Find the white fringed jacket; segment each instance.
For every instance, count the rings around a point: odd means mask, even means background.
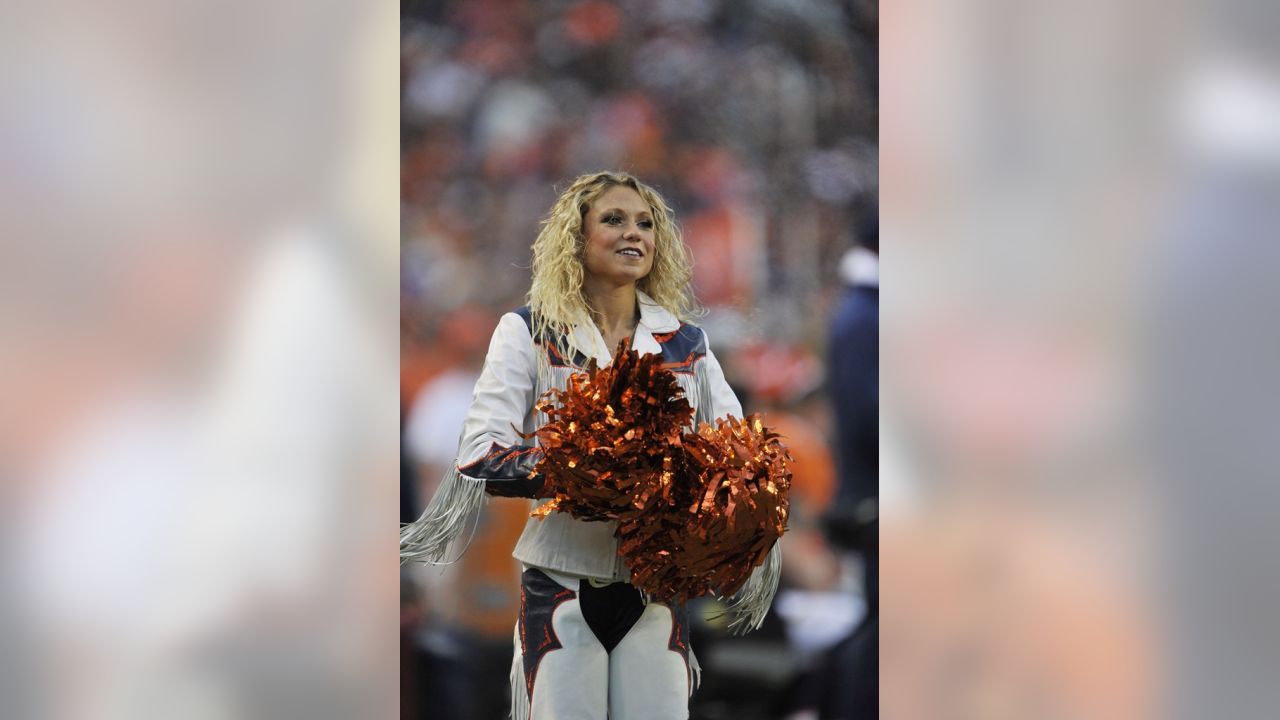
[[[535,409],[536,400],[550,389],[563,389],[570,374],[581,371],[590,358],[570,348],[589,348],[601,368],[611,363],[610,351],[593,322],[582,322],[574,328],[572,346],[563,337],[550,340],[532,338],[532,317],[527,307],[504,315],[495,330],[462,432],[455,467],[446,477],[420,519],[401,528],[401,559],[445,565],[454,541],[463,538],[487,495],[534,498],[542,482],[528,478],[542,451],[516,433],[531,434],[548,420]],[[673,372],[695,411],[694,425],[730,415],[742,417],[742,410],[700,328],[681,322],[645,294],[638,291],[640,316],[631,347],[642,354],[662,354],[665,367]],[[525,565],[605,581],[629,581],[630,573],[618,553],[615,522],[585,522],[557,512],[540,521],[530,517],[512,555]],[[754,571],[746,586],[729,601],[735,629],[753,629],[761,624],[776,589],[781,564],[776,543],[765,563]]]

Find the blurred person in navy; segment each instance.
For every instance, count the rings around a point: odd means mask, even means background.
[[[862,559],[867,615],[860,627],[831,651],[821,681],[820,716],[824,719],[870,717],[878,712],[878,494],[879,448],[878,211],[873,207],[866,211],[857,232],[857,244],[843,256],[839,270],[844,291],[832,318],[829,352],[829,386],[836,422],[839,479],[835,501],[827,517],[828,533],[834,545],[857,554]]]
[[[839,478],[835,513],[852,511],[860,517],[869,517],[878,495],[879,447],[878,421],[879,397],[878,297],[879,293],[878,212],[870,209],[860,224],[857,242],[842,258],[839,270],[843,291],[832,319],[829,352],[829,382],[836,420]]]

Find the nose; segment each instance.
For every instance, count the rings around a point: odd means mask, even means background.
[[[634,240],[639,240],[641,236],[638,224],[632,223],[625,228],[623,235],[623,239]]]

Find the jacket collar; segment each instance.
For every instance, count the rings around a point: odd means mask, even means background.
[[[676,331],[680,326],[680,321],[670,312],[661,306],[644,292],[637,290],[638,302],[640,309],[640,324],[652,333],[666,333]]]
[[[644,292],[637,290],[637,300],[640,311],[640,319],[633,338],[632,347],[642,354],[661,353],[661,347],[652,335],[674,332],[679,329],[680,323],[678,319]],[[610,363],[613,348],[607,347],[601,334],[595,324],[587,318],[575,325],[572,334],[572,340],[579,350],[594,358],[599,366],[604,367]]]

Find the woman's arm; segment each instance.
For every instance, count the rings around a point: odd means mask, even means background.
[[[482,372],[476,384],[471,406],[464,424],[457,457],[457,471],[467,478],[484,481],[486,493],[507,497],[536,497],[542,485],[542,479],[530,479],[530,473],[542,455],[541,449],[525,443],[519,432],[536,399],[535,388],[536,367],[534,349],[528,327],[519,314],[507,313],[500,321],[493,335]]]
[[[539,449],[520,445],[520,429],[535,400],[533,349],[527,327],[518,314],[505,314],[494,333],[462,432],[457,459],[446,473],[435,494],[418,520],[400,527],[400,559],[435,564],[450,564],[466,550],[454,547],[464,538],[469,538],[466,528],[476,524],[486,494],[505,496],[535,497],[540,489],[542,481],[530,479],[530,474],[541,453]]]

